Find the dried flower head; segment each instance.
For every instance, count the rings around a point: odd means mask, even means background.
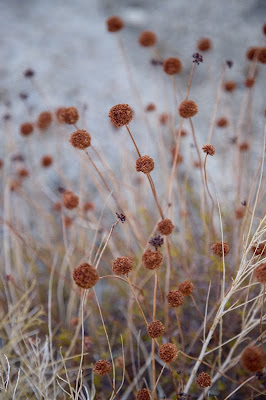
[[[169,114],[165,112],[164,112],[160,114],[159,117],[159,121],[161,124],[162,125],[166,125],[168,123],[169,119]]]
[[[237,209],[236,208],[235,213],[236,219],[242,219],[245,213],[245,208],[243,207],[241,207]]]
[[[147,104],[147,105],[145,109],[146,112],[150,112],[155,111],[156,107],[154,103],[151,103]]]
[[[106,360],[101,359],[94,364],[93,369],[94,373],[95,373],[100,376],[103,376],[110,373],[112,369],[112,367],[111,363]]]
[[[145,267],[146,268],[150,270],[153,270],[157,268],[162,264],[163,260],[163,256],[161,252],[157,250],[155,252],[149,249],[145,251],[142,256],[142,260]]]
[[[254,255],[263,255],[266,251],[266,243],[261,243],[257,244],[258,245],[252,247],[252,251],[256,254]]]
[[[110,109],[109,113],[109,117],[111,121],[111,122],[114,126],[119,127],[126,125],[128,125],[132,120],[133,116],[133,112],[131,108],[128,104],[117,104]]]
[[[178,354],[178,350],[175,344],[171,343],[165,343],[159,347],[159,357],[166,363],[170,363],[176,360]]]
[[[266,361],[265,353],[261,347],[250,346],[245,348],[243,352],[242,351],[241,360],[242,364],[245,369],[251,372],[256,372],[260,371],[265,367]]]
[[[138,41],[141,46],[145,47],[149,47],[154,46],[157,41],[157,38],[154,32],[150,31],[143,31],[139,36]]]
[[[83,289],[87,289],[91,288],[95,286],[99,279],[99,275],[97,271],[94,267],[87,263],[82,263],[73,270],[73,279],[77,285],[78,286]]]
[[[67,190],[65,191],[64,192],[63,198],[64,206],[68,209],[73,209],[77,207],[78,207],[79,201],[79,200],[78,196],[73,193],[72,191]]]
[[[180,289],[176,289],[178,290],[173,290],[168,293],[167,296],[167,301],[169,306],[174,308],[179,306],[183,305],[184,300],[184,296]]]
[[[136,161],[136,171],[141,172],[142,172],[145,174],[149,174],[154,168],[154,162],[152,158],[147,155],[146,155],[139,157]]]
[[[69,107],[63,108],[60,114],[60,119],[61,117],[64,123],[72,125],[72,124],[76,124],[79,118],[79,114],[77,108],[72,106],[73,107]]]
[[[184,100],[179,106],[179,115],[183,118],[190,118],[194,116],[198,113],[198,109],[197,105],[194,101],[190,100]]]
[[[249,78],[249,77],[245,79],[245,86],[248,88],[252,88],[254,86],[255,82],[255,78]]]
[[[247,59],[251,61],[258,57],[259,49],[259,48],[254,46],[252,47],[251,47],[247,50],[246,55]]]
[[[263,47],[259,49],[258,56],[258,61],[263,64],[266,64],[266,47]]]
[[[161,221],[158,224],[157,228],[158,230],[161,235],[167,235],[171,234],[174,228],[174,226],[171,220],[169,219],[165,219]]]
[[[221,257],[223,256],[223,251],[225,257],[229,252],[230,249],[227,243],[225,242],[217,242],[211,246],[211,249],[215,255],[217,255]]]
[[[192,55],[193,61],[193,63],[196,63],[198,65],[203,62],[203,58],[201,54],[197,53],[195,53]]]
[[[218,119],[216,123],[217,126],[222,128],[228,126],[228,122],[227,118],[223,117],[222,117]]]
[[[55,204],[54,202],[53,209],[53,210],[58,212],[59,210],[60,212],[62,207],[60,202],[56,202]]]
[[[69,228],[72,224],[73,221],[71,217],[67,216],[65,216],[64,219],[64,223],[66,228]]]
[[[212,43],[210,39],[206,37],[202,37],[204,38],[200,38],[197,43],[197,49],[200,51],[204,52],[210,50],[212,47]]]
[[[233,61],[231,60],[226,60],[226,66],[227,64],[228,68],[232,68],[233,64]]]
[[[28,169],[24,168],[21,168],[20,170],[19,168],[18,175],[20,178],[25,178],[29,176],[29,172]]]
[[[177,154],[176,163],[179,164],[183,162],[183,157],[181,153],[180,152]],[[172,162],[174,162],[174,159],[176,151],[176,146],[172,147],[171,150]]]
[[[29,68],[30,69],[26,69],[24,72],[24,77],[29,78],[31,78],[35,75],[35,71]]]
[[[192,282],[188,280],[187,280],[183,282],[178,286],[178,290],[180,290],[184,296],[188,296],[192,295],[192,294],[194,290],[194,286]]]
[[[212,156],[215,154],[215,150],[214,146],[210,144],[207,144],[202,147],[203,152],[204,152],[209,155]]]
[[[118,16],[111,16],[106,20],[107,30],[110,32],[115,32],[119,31],[124,27],[124,23],[122,19]]]
[[[52,165],[53,161],[53,159],[50,155],[46,155],[42,157],[41,161],[41,165],[45,168],[46,168]]]
[[[21,124],[20,128],[20,132],[23,136],[27,136],[31,134],[33,132],[34,128],[33,124],[29,122],[24,122],[26,123]]]
[[[150,400],[152,399],[150,391],[148,389],[144,388],[145,389],[142,389],[138,391],[136,396],[136,400]]]
[[[84,203],[82,208],[84,212],[88,212],[89,211],[94,210],[95,206],[93,202],[86,202]]]
[[[197,377],[196,382],[199,387],[204,388],[211,386],[211,376],[208,374],[204,372],[201,372]]]
[[[259,282],[265,285],[266,283],[266,263],[261,263],[255,270],[255,276],[258,282]]]
[[[225,91],[230,92],[231,92],[235,90],[237,86],[235,81],[229,80],[231,81],[227,81],[224,83],[224,87]]]
[[[46,130],[50,125],[52,121],[52,116],[51,112],[45,111],[41,113],[40,113],[37,120],[37,127],[41,130]]]
[[[161,321],[157,320],[155,320],[148,325],[147,329],[148,333],[151,338],[157,338],[163,335],[165,331],[165,327]]]
[[[181,72],[182,68],[182,64],[179,58],[174,57],[170,57],[170,58],[165,59],[163,63],[163,68],[166,74],[167,73],[169,75],[179,74]]]
[[[86,130],[82,129],[78,129],[78,130],[72,133],[70,138],[69,141],[72,145],[74,147],[83,150],[90,146],[91,144],[91,136]]]
[[[116,212],[117,217],[120,222],[123,223],[126,221],[126,216],[123,214],[122,213],[120,214]]]
[[[118,275],[128,275],[129,272],[132,271],[133,267],[133,263],[131,259],[128,257],[120,257],[115,260],[114,260],[112,268],[114,273]]]
[[[55,114],[57,122],[61,124],[64,123],[64,114],[65,108],[63,107],[59,107],[55,112]]]
[[[156,235],[153,237],[151,237],[150,241],[149,239],[149,244],[150,244],[155,247],[156,250],[163,245],[164,239],[160,235]]]
[[[249,147],[249,143],[245,141],[239,144],[239,150],[243,152],[248,151],[250,146]]]

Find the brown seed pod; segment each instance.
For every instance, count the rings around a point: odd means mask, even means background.
[[[19,168],[18,175],[20,178],[25,178],[29,176],[29,172],[28,169],[24,168],[21,168],[20,170]]]
[[[150,391],[148,389],[144,388],[145,389],[142,389],[138,391],[136,396],[136,400],[150,400],[152,399]]]
[[[58,108],[55,112],[55,114],[57,122],[61,124],[64,123],[64,114],[65,108],[63,107]]]
[[[197,377],[196,382],[199,387],[204,388],[211,386],[211,376],[208,374],[204,372],[201,372]]]
[[[254,255],[263,255],[266,251],[266,243],[260,243],[257,245],[252,247],[252,251],[256,254]]]
[[[106,360],[102,360],[104,359],[98,361],[94,364],[93,369],[94,373],[95,373],[100,376],[103,376],[110,373],[112,369],[112,367],[111,363]]]
[[[146,155],[139,157],[136,161],[136,171],[138,172],[142,172],[145,174],[147,174],[151,172],[154,168],[154,162],[152,158],[147,155]]]
[[[229,80],[231,81],[226,81],[224,84],[224,90],[228,92],[231,92],[235,90],[237,86],[235,81]]]
[[[266,263],[262,263],[255,269],[255,273],[254,273],[257,280],[259,282],[265,285],[266,283]]]
[[[266,64],[266,47],[263,47],[259,49],[258,56],[258,61],[263,64]]]
[[[66,190],[64,193],[63,198],[64,206],[68,209],[73,209],[77,207],[78,207],[79,201],[78,195],[77,197],[72,191]]]
[[[115,260],[114,260],[112,268],[114,273],[118,275],[128,275],[129,272],[132,271],[133,267],[133,263],[131,259],[128,257],[120,257]]]
[[[53,161],[53,159],[50,155],[46,155],[42,157],[41,161],[41,165],[45,168],[46,168],[52,165]]]
[[[171,220],[169,219],[165,219],[161,221],[158,224],[157,228],[158,230],[161,235],[167,235],[171,234],[174,228],[174,226]]]
[[[33,132],[34,128],[33,124],[29,122],[24,122],[26,123],[21,124],[20,128],[20,132],[23,136],[27,136],[31,134]]]
[[[185,296],[191,296],[194,290],[194,286],[192,282],[188,280],[187,280],[183,282],[178,286],[178,290]]]
[[[243,152],[248,151],[250,147],[248,142],[245,141],[239,144],[239,150]]]
[[[150,337],[154,339],[154,338],[158,338],[158,337],[162,336],[165,331],[165,327],[161,321],[157,320],[155,320],[148,325],[147,330]]]
[[[145,109],[146,112],[151,112],[156,110],[156,107],[154,103],[151,103],[147,104],[147,105]]]
[[[157,41],[157,38],[154,32],[150,31],[143,31],[139,36],[138,41],[141,46],[145,47],[149,47],[154,46]]]
[[[72,218],[68,217],[70,216],[65,216],[64,219],[64,223],[66,228],[69,228],[72,224],[73,221]]]
[[[133,112],[131,108],[128,104],[117,104],[110,109],[109,113],[109,117],[111,121],[111,122],[114,126],[119,127],[126,125],[128,125],[132,120],[133,116]]]
[[[222,128],[228,126],[228,122],[227,118],[223,117],[222,117],[218,119],[216,123],[217,126]]]
[[[246,78],[245,81],[245,86],[248,88],[252,88],[254,86],[255,82],[255,78]]]
[[[210,39],[205,37],[201,38],[200,38],[197,43],[197,49],[202,52],[204,52],[210,50],[212,47],[212,43]]]
[[[61,117],[64,123],[72,125],[72,124],[76,124],[79,118],[79,114],[77,108],[72,106],[73,107],[65,107],[61,112]]]
[[[177,290],[173,290],[168,293],[167,296],[167,301],[169,306],[174,308],[179,306],[183,305],[184,300],[184,296],[182,292],[178,289]]]
[[[190,118],[194,116],[198,113],[198,109],[197,105],[194,101],[190,100],[184,100],[179,106],[179,115],[183,118]]]
[[[245,208],[243,207],[236,209],[235,212],[236,219],[242,219],[245,213]]]
[[[201,167],[201,163],[198,161],[194,161],[193,165],[194,165],[195,168],[200,168]]]
[[[164,60],[163,64],[163,68],[166,74],[171,75],[178,74],[181,72],[182,68],[182,64],[179,58],[176,58],[172,57]]]
[[[118,16],[110,16],[106,21],[107,30],[110,32],[117,32],[121,30],[124,26],[124,23],[122,19]]]
[[[91,136],[86,130],[82,129],[78,129],[78,130],[72,133],[70,138],[69,141],[72,145],[74,147],[83,150],[90,146],[91,144]]]
[[[159,250],[153,251],[149,249],[145,251],[142,257],[142,260],[145,267],[146,268],[150,270],[153,270],[157,268],[162,264],[163,260],[163,256],[161,252]]]
[[[91,288],[95,286],[99,279],[99,275],[97,271],[94,267],[87,263],[82,263],[73,270],[73,279],[77,285],[78,286],[83,289],[87,289]]]
[[[169,363],[174,361],[175,360],[176,360],[178,354],[178,350],[175,344],[169,343],[165,343],[159,347],[159,356],[165,363]]]
[[[161,125],[166,125],[168,123],[169,119],[169,114],[165,112],[164,112],[160,114],[159,117],[159,121]]]
[[[37,120],[37,127],[41,130],[46,130],[50,125],[52,121],[52,116],[51,112],[46,111],[41,113],[40,113]]]
[[[226,256],[229,252],[230,249],[227,243],[225,242],[217,242],[217,243],[212,245],[211,248],[211,249],[215,255],[217,255],[221,257],[223,256],[223,249],[224,251],[224,256]]]
[[[86,212],[93,210],[94,210],[95,206],[93,202],[85,202],[83,205],[83,211]]]
[[[258,58],[259,48],[257,47],[251,47],[247,50],[246,55],[247,59],[251,61],[252,60],[254,60],[257,56]]]
[[[209,155],[212,156],[215,154],[215,150],[214,146],[210,144],[207,144],[202,147],[203,152],[204,152]]]
[[[254,373],[260,371],[265,367],[266,361],[265,353],[261,347],[249,346],[250,347],[246,347],[242,353],[241,357],[241,361],[244,368],[249,371]]]

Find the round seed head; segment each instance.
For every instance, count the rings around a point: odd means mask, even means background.
[[[259,49],[258,56],[258,61],[263,64],[266,64],[266,47],[263,47]]]
[[[165,112],[164,112],[160,114],[159,117],[159,121],[161,124],[162,125],[166,125],[168,123],[169,119],[169,114]]]
[[[199,387],[204,388],[211,386],[211,379],[210,375],[204,372],[201,372],[197,377],[196,382]]]
[[[254,86],[255,82],[255,78],[246,78],[245,82],[245,86],[248,88],[252,88]]]
[[[83,211],[86,212],[93,210],[95,207],[94,203],[90,202],[85,202],[83,205]]]
[[[210,39],[205,37],[204,38],[200,38],[197,43],[197,49],[202,52],[204,52],[210,50],[212,47],[212,43]]]
[[[183,305],[184,300],[184,296],[182,292],[178,289],[176,290],[170,291],[167,295],[167,301],[170,307],[175,307],[173,308]]]
[[[236,209],[235,212],[236,219],[242,219],[245,213],[245,208],[243,207]]]
[[[210,144],[207,144],[202,147],[203,152],[204,152],[209,155],[213,156],[215,154],[215,150],[214,146]]]
[[[162,336],[165,331],[165,327],[161,321],[157,320],[150,323],[147,328],[149,336],[152,338],[158,338],[158,337]]]
[[[68,228],[70,227],[73,221],[72,218],[68,217],[70,216],[65,216],[64,221],[65,227]]]
[[[162,345],[159,348],[159,356],[165,363],[169,363],[174,361],[175,360],[176,360],[178,353],[178,351],[177,346],[171,343],[167,343]]]
[[[155,104],[154,103],[151,103],[147,104],[147,105],[145,109],[146,112],[151,112],[155,110],[156,108]]]
[[[217,243],[212,245],[211,248],[211,249],[215,255],[217,255],[221,257],[223,256],[223,249],[225,257],[229,252],[230,249],[227,243],[225,242],[217,242]]]
[[[179,115],[183,118],[190,118],[194,116],[198,113],[198,109],[197,105],[194,101],[190,100],[184,100],[179,106]]]
[[[114,259],[112,270],[113,268],[113,272],[118,275],[128,275],[129,272],[132,271],[133,267],[133,263],[131,259],[128,257],[120,257],[115,260]]]
[[[55,114],[57,122],[61,124],[64,123],[64,114],[65,108],[63,107],[58,108],[55,112]]]
[[[174,226],[171,220],[169,219],[165,219],[159,222],[157,227],[160,234],[163,235],[167,235],[171,234],[174,228]]]
[[[24,122],[26,123],[21,124],[20,128],[20,132],[23,136],[27,136],[31,134],[33,132],[34,128],[33,124],[29,122]]]
[[[177,58],[171,57],[172,58],[167,58],[163,63],[163,68],[166,74],[167,73],[169,75],[179,74],[180,73],[182,69],[182,65],[181,61]]]
[[[99,279],[99,275],[97,271],[94,267],[87,263],[82,263],[73,270],[73,279],[77,285],[79,287],[83,289],[87,289],[91,288],[96,285]]]
[[[251,47],[247,50],[246,55],[247,59],[251,61],[256,58],[258,57],[259,49],[258,47]]]
[[[128,104],[117,104],[110,109],[109,113],[109,117],[111,121],[111,122],[114,126],[119,127],[126,125],[128,125],[132,120],[133,116],[133,112],[131,108]]]
[[[72,191],[66,190],[64,193],[63,198],[64,206],[68,209],[73,209],[77,207],[78,207],[79,201],[78,195],[77,197]]]
[[[93,369],[94,373],[95,373],[100,376],[103,376],[110,373],[112,369],[112,367],[111,363],[106,360],[99,360],[94,364]]]
[[[249,143],[245,141],[245,142],[240,143],[239,146],[239,150],[243,152],[248,151],[250,146],[249,147]]]
[[[77,108],[75,107],[65,107],[67,108],[63,108],[60,115],[60,118],[62,118],[63,122],[67,124],[76,124],[79,118],[79,114]]]
[[[218,119],[216,123],[217,125],[217,126],[222,128],[228,126],[228,122],[227,118],[223,117],[222,117]]]
[[[142,260],[144,265],[146,269],[153,270],[157,268],[162,264],[163,260],[163,256],[161,252],[159,250],[153,251],[149,249],[145,251],[142,257]]]
[[[74,147],[83,150],[90,146],[91,144],[91,136],[86,130],[82,129],[78,129],[78,130],[72,133],[70,138],[69,141],[72,145]]]
[[[232,80],[230,81],[226,81],[224,84],[224,90],[228,92],[231,92],[235,90],[237,86],[234,80],[233,82]]]
[[[41,130],[46,130],[50,125],[52,121],[52,114],[50,112],[46,111],[41,113],[40,113],[38,118],[37,121],[37,127]]]
[[[25,178],[29,176],[29,172],[28,169],[24,168],[20,168],[22,169],[19,169],[18,174],[20,178]]]
[[[154,46],[157,41],[157,38],[154,32],[150,31],[143,31],[139,36],[138,41],[141,46],[145,47],[149,47]]]
[[[124,23],[122,19],[118,16],[110,16],[106,21],[107,30],[110,32],[115,32],[119,31],[124,27]]]
[[[50,155],[46,155],[42,157],[41,161],[41,165],[45,168],[46,168],[52,165],[53,161],[53,159]]]
[[[266,284],[266,263],[261,263],[255,270],[255,276],[258,282],[263,283],[261,284]]]
[[[252,249],[256,256],[257,255],[263,255],[266,251],[266,244],[264,243],[260,243],[257,245],[252,247]]]
[[[178,286],[178,291],[179,289],[184,296],[189,296],[193,293],[194,289],[194,286],[192,282],[187,280],[183,282]]]
[[[241,357],[241,361],[244,368],[249,371],[255,373],[253,372],[258,372],[262,370],[265,367],[266,361],[265,353],[261,347],[249,346],[250,347],[246,347],[242,353]]]
[[[138,391],[136,396],[136,400],[151,400],[151,398],[152,398],[149,390],[145,388],[143,389],[142,389]]]
[[[147,174],[151,172],[154,168],[154,162],[152,158],[147,155],[145,155],[140,157],[139,157],[136,162],[136,169],[138,172],[142,172],[145,174]]]

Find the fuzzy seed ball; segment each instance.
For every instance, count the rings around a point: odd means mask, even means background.
[[[95,373],[100,376],[103,376],[110,373],[112,369],[112,367],[111,363],[105,360],[99,360],[94,364],[93,369],[94,373]]]
[[[215,154],[215,150],[214,146],[210,144],[207,144],[202,147],[203,152],[204,152],[209,155],[212,156]]]
[[[117,104],[110,109],[109,113],[109,117],[111,121],[111,122],[114,126],[119,127],[126,125],[128,125],[132,120],[133,116],[133,112],[131,108],[128,104]]]
[[[248,88],[252,88],[253,87],[255,83],[255,79],[253,78],[246,78],[245,82],[245,86]]]
[[[40,113],[37,120],[37,127],[41,130],[46,130],[50,125],[52,121],[52,114],[50,112],[46,111],[41,113]]]
[[[152,396],[151,398],[150,391],[148,389],[144,388],[145,389],[142,389],[138,391],[136,396],[136,400],[151,400]]]
[[[70,138],[69,141],[72,145],[74,147],[83,150],[90,146],[91,144],[91,136],[86,130],[82,129],[78,129],[78,130],[72,133]]]
[[[77,108],[75,107],[67,107],[62,110],[61,115],[63,122],[67,124],[76,124],[79,118],[79,114]]]
[[[151,103],[147,104],[147,105],[145,109],[146,112],[150,112],[155,111],[156,107],[154,103]]]
[[[63,107],[58,108],[55,112],[55,114],[57,122],[61,124],[64,123],[64,114],[65,108]]]
[[[200,38],[197,43],[197,49],[202,52],[204,52],[210,50],[212,47],[212,43],[210,39],[205,37],[204,38]]]
[[[230,249],[227,243],[225,242],[219,242],[217,243],[212,245],[211,248],[211,249],[215,255],[217,255],[221,257],[223,256],[223,248],[224,250],[224,255],[226,256],[228,254]]]
[[[110,16],[106,21],[107,30],[110,32],[115,32],[119,31],[124,27],[124,23],[122,19],[118,16]]]
[[[194,289],[194,286],[192,282],[187,280],[187,281],[182,282],[178,287],[178,290],[182,292],[181,293],[185,296],[189,296],[193,293]]]
[[[83,211],[86,212],[93,210],[94,210],[95,206],[94,203],[90,202],[85,202],[83,205]]]
[[[224,84],[224,90],[228,92],[231,92],[235,90],[237,86],[236,87],[236,83],[233,81],[226,81]]]
[[[182,292],[178,289],[176,290],[170,291],[167,295],[167,299],[168,305],[175,308],[176,307],[183,305],[184,300],[184,296]]]
[[[68,209],[73,209],[77,207],[78,207],[79,201],[78,195],[77,197],[72,191],[66,190],[64,193],[63,198],[64,206]]]
[[[182,65],[181,61],[177,58],[171,57],[172,58],[167,58],[163,63],[163,68],[166,74],[167,73],[169,75],[179,74],[180,73],[182,69]]]
[[[171,234],[174,228],[174,226],[170,219],[165,219],[159,222],[157,227],[160,234],[164,235],[168,235]]]
[[[251,60],[255,59],[258,55],[259,51],[259,48],[257,47],[251,47],[247,50],[246,55],[247,59],[251,61]]]
[[[138,41],[141,46],[146,47],[150,47],[156,44],[157,38],[154,32],[150,31],[143,31],[139,36]]]
[[[258,61],[263,64],[266,64],[266,47],[263,47],[259,49],[258,56]]]
[[[154,162],[152,158],[147,155],[145,155],[140,157],[139,157],[136,162],[136,171],[138,172],[142,172],[145,174],[147,174],[151,172],[154,168]]]
[[[266,263],[261,263],[255,270],[255,276],[258,282],[263,283],[261,284],[266,284]]]
[[[120,257],[115,260],[114,259],[112,270],[113,268],[113,272],[118,275],[128,275],[129,272],[132,271],[133,267],[133,263],[131,259],[128,257]]]
[[[165,327],[161,321],[157,320],[150,323],[147,328],[149,336],[152,338],[158,338],[158,337],[162,336],[165,331]]]
[[[245,213],[245,208],[241,207],[243,208],[239,208],[235,210],[235,213],[236,219],[242,219]]]
[[[159,348],[159,356],[165,363],[169,363],[174,361],[175,360],[176,360],[178,353],[178,351],[177,346],[171,343],[167,343],[162,345]]]
[[[21,168],[18,172],[19,177],[21,178],[25,178],[29,176],[29,172],[28,169],[24,168]]]
[[[179,115],[183,118],[190,118],[194,116],[198,113],[198,109],[197,105],[194,101],[190,100],[184,100],[179,106]]]
[[[262,348],[253,346],[250,346],[245,348],[241,356],[241,361],[244,368],[249,371],[254,373],[260,371],[264,368],[266,363],[266,359],[265,354]]]
[[[91,288],[96,285],[96,284],[99,279],[99,275],[97,271],[94,267],[87,263],[82,263],[73,270],[73,279],[77,285],[78,286],[83,289],[87,289]]]
[[[218,119],[216,123],[217,126],[222,128],[228,126],[228,122],[227,118],[223,117],[222,117]]]
[[[157,268],[162,264],[163,260],[163,256],[161,252],[157,250],[155,252],[149,249],[145,251],[142,257],[142,260],[145,267],[146,268],[150,270],[153,270]]]
[[[211,379],[210,375],[204,372],[201,372],[197,377],[196,382],[199,387],[204,388],[211,386]]]
[[[33,132],[34,128],[33,124],[29,122],[24,122],[26,123],[21,124],[20,128],[20,132],[23,136],[27,136],[31,134]]]
[[[252,247],[252,249],[256,256],[257,255],[263,255],[266,251],[266,243],[261,243],[257,245]]]
[[[42,157],[41,161],[41,165],[45,168],[46,168],[52,165],[53,162],[53,158],[50,156],[48,155],[46,155]]]
[[[239,144],[239,150],[243,152],[248,151],[250,146],[249,147],[249,143],[247,142],[243,142]]]

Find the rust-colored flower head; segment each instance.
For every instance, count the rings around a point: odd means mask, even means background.
[[[179,106],[179,115],[183,118],[191,118],[197,114],[198,112],[198,108],[196,103],[192,100],[184,100]]]
[[[142,260],[145,267],[146,268],[150,270],[153,270],[157,268],[162,264],[163,260],[163,256],[161,252],[159,250],[153,251],[149,249],[145,251],[142,257]]]
[[[25,70],[24,73],[25,78],[31,78],[35,75],[35,71],[32,69],[29,68]]]
[[[154,32],[150,31],[143,31],[139,36],[138,41],[141,46],[145,47],[149,47],[154,46],[157,41],[157,38]]]
[[[245,141],[239,144],[239,150],[243,152],[248,151],[250,146],[249,147],[249,143]]]
[[[99,279],[99,275],[97,271],[94,267],[87,263],[82,263],[73,270],[73,279],[77,285],[79,287],[83,289],[87,289],[91,288],[96,285]]]
[[[178,286],[178,290],[185,296],[191,296],[194,290],[194,286],[192,282],[188,280],[187,280],[183,282]]]
[[[257,244],[258,245],[252,247],[252,251],[256,254],[254,255],[263,255],[266,251],[266,243],[261,243]]]
[[[259,282],[265,285],[266,283],[266,263],[261,263],[255,270],[255,276],[258,282]]]
[[[261,347],[249,346],[250,347],[246,347],[242,353],[241,357],[241,361],[244,368],[249,371],[254,373],[260,371],[265,367],[266,361],[265,353]]]
[[[112,268],[114,273],[118,275],[128,275],[129,272],[132,271],[133,267],[133,263],[131,259],[128,257],[120,257],[115,260],[114,260]]]
[[[116,127],[120,127],[126,125],[128,125],[132,120],[133,116],[133,112],[131,108],[128,104],[117,104],[110,109],[109,113],[109,117],[111,121],[112,124]]]
[[[200,168],[201,167],[201,163],[198,161],[194,161],[193,165],[194,165],[195,168]]]
[[[203,388],[210,387],[212,382],[211,381],[211,376],[208,374],[204,372],[201,372],[197,377],[196,382],[199,387]]]
[[[171,75],[178,74],[181,72],[182,68],[182,64],[179,58],[174,57],[170,57],[170,58],[165,59],[163,63],[163,68],[166,74]]]
[[[226,81],[224,84],[224,90],[228,92],[233,92],[236,88],[237,86],[235,81],[229,80],[231,81]]]
[[[171,220],[169,219],[165,219],[161,221],[158,224],[157,228],[160,234],[163,235],[170,235],[172,232],[174,228],[174,226]]]
[[[209,155],[212,156],[215,154],[215,150],[214,146],[210,144],[207,144],[202,147],[203,152],[204,152]]]
[[[165,112],[164,112],[160,114],[159,117],[159,121],[161,125],[166,125],[168,123],[169,119],[169,114]]]
[[[201,38],[200,38],[197,43],[197,49],[202,52],[204,52],[210,50],[212,47],[212,43],[210,39],[205,37]]]
[[[163,362],[164,361],[166,363],[170,363],[176,360],[178,354],[178,350],[175,344],[171,343],[165,343],[159,347],[159,356]]]
[[[93,368],[93,372],[97,374],[98,375],[103,377],[105,375],[110,373],[112,369],[112,366],[110,362],[106,360],[101,359],[94,364]]]
[[[154,168],[154,162],[152,158],[147,155],[146,155],[139,157],[136,161],[136,169],[138,172],[142,172],[145,174],[149,174]]]
[[[258,47],[252,46],[254,47],[251,47],[247,50],[246,55],[247,59],[251,61],[258,57],[259,49],[259,47]]]
[[[259,49],[258,56],[258,61],[263,64],[266,64],[266,47],[262,47]]]
[[[145,109],[146,112],[151,112],[156,110],[156,107],[154,103],[151,103],[147,104],[147,105]]]
[[[67,209],[73,209],[77,207],[78,207],[79,201],[79,200],[78,196],[73,193],[72,191],[66,190],[63,195],[63,199],[64,205]]]
[[[24,168],[22,168],[18,170],[18,176],[21,178],[25,178],[29,176],[29,172],[28,169]]]
[[[136,396],[136,400],[150,400],[152,399],[151,394],[149,390],[145,388],[142,389],[138,391]]]
[[[74,147],[83,150],[90,146],[91,144],[91,136],[86,130],[82,129],[78,129],[78,130],[72,133],[70,138],[69,141],[72,145]]]
[[[255,82],[255,78],[253,78],[249,77],[251,78],[246,78],[244,84],[245,82],[245,86],[248,88],[252,88],[254,86]]]
[[[64,114],[65,108],[63,107],[59,107],[55,112],[55,114],[57,122],[61,124],[64,123]]]
[[[184,300],[184,296],[182,292],[178,289],[177,290],[173,290],[168,293],[167,296],[167,301],[169,306],[174,308],[179,306],[183,305]]]
[[[147,330],[150,337],[154,339],[154,338],[158,338],[158,337],[162,336],[165,331],[165,327],[161,321],[157,320],[155,320],[148,325]]]
[[[50,125],[52,121],[52,116],[51,112],[45,111],[41,113],[40,113],[37,120],[37,127],[41,130],[46,130]]]
[[[227,243],[225,242],[217,242],[211,246],[211,249],[215,255],[217,255],[221,257],[223,256],[223,250],[224,252],[224,256],[226,256],[229,252],[230,249]]]
[[[94,210],[95,206],[93,202],[85,202],[83,205],[83,211],[86,212],[93,210]]]
[[[53,161],[53,159],[50,155],[46,155],[42,157],[41,161],[41,165],[45,168],[46,168],[52,165]]]
[[[26,136],[28,136],[33,132],[34,128],[33,124],[29,122],[26,122],[22,124],[21,123],[20,130],[21,135]]]
[[[79,114],[77,108],[72,106],[73,107],[66,107],[62,109],[60,116],[61,119],[62,117],[63,122],[70,125],[76,124],[79,118]]]
[[[241,207],[237,209],[236,208],[235,213],[236,219],[242,219],[245,213],[245,208],[243,207]]]
[[[124,23],[122,19],[118,16],[110,16],[106,21],[107,30],[110,32],[117,32],[121,30],[124,26]]]
[[[217,126],[222,128],[228,126],[228,122],[227,118],[223,117],[222,117],[218,119],[216,123]]]

